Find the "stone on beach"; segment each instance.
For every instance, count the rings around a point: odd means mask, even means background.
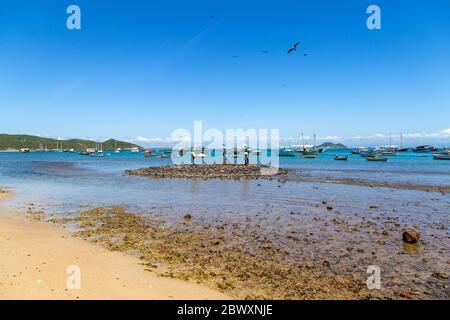
[[[421,235],[419,230],[415,229],[407,229],[403,231],[402,237],[404,242],[409,243],[415,243],[419,240]]]

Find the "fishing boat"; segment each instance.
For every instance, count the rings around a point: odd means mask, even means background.
[[[315,132],[313,136],[314,142],[313,147],[309,149],[305,148],[304,149],[302,153],[304,155],[316,155],[322,152],[323,150],[324,149],[318,150],[316,146],[316,136]]]
[[[93,157],[103,157],[104,156],[103,152],[98,152],[96,153],[91,153],[90,156]]]
[[[418,146],[414,148],[413,149],[414,152],[419,153],[429,153],[438,151],[438,149],[432,146],[428,145],[421,145],[423,146]]]
[[[290,156],[295,156],[295,153],[293,149],[292,148],[284,147],[279,149],[279,156],[285,156],[283,157]]]
[[[383,157],[380,155],[372,155],[364,157],[369,161],[375,161],[384,162],[388,161],[388,158],[387,157]]]
[[[351,151],[352,154],[360,154],[365,153],[370,151],[368,147],[362,146],[361,146],[356,149],[352,150]]]
[[[334,160],[346,161],[348,158],[348,156],[339,155],[335,155]]]
[[[389,135],[389,145],[387,146],[381,146],[376,148],[375,151],[383,156],[395,156],[399,154],[398,151],[399,148],[397,146],[393,146],[392,143],[392,137],[390,133]]]
[[[317,156],[317,154],[302,154],[301,157],[307,159],[315,159]]]
[[[139,151],[140,151],[138,147],[132,147],[131,150],[132,153],[139,153]]]
[[[438,160],[450,160],[450,151],[443,151],[445,152],[434,153],[432,154],[433,158],[433,159]]]
[[[387,148],[383,149],[380,149],[378,150],[381,155],[384,156],[395,156],[399,154],[397,148]]]
[[[368,149],[368,151],[362,152],[359,153],[360,156],[366,158],[364,157],[370,156],[381,155],[381,153],[376,150],[372,149]]]
[[[30,151],[30,149],[26,148],[22,148],[18,151],[21,153],[29,153]]]
[[[144,155],[145,157],[149,157],[152,156],[152,151],[149,149],[145,151]]]

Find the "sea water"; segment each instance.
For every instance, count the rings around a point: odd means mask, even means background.
[[[171,158],[146,157],[141,153],[124,152],[120,153],[112,153],[108,156],[100,157],[83,156],[76,153],[49,152],[37,153],[0,153],[0,186],[12,188],[16,196],[8,202],[17,207],[24,207],[31,203],[39,206],[46,211],[61,212],[76,210],[81,206],[95,206],[115,204],[147,209],[152,207],[165,208],[213,208],[212,212],[229,207],[251,207],[251,203],[260,203],[260,197],[271,197],[272,201],[289,198],[289,193],[301,193],[306,196],[303,184],[293,184],[287,189],[280,190],[278,182],[272,181],[260,182],[243,180],[239,181],[215,180],[210,181],[177,179],[164,180],[124,175],[125,170],[149,166],[168,165],[172,163]],[[329,150],[312,159],[302,158],[298,155],[291,157],[280,157],[280,167],[292,169],[297,176],[324,181],[338,179],[354,179],[371,182],[398,184],[441,186],[450,186],[450,161],[433,160],[431,154],[424,157],[412,152],[402,153],[397,156],[391,156],[388,162],[370,162],[358,155],[352,155],[346,150]],[[335,154],[350,156],[347,161],[334,161]],[[257,161],[256,156],[252,155],[251,161]],[[189,163],[189,154],[185,160]],[[235,160],[229,156],[229,161]],[[243,160],[238,157],[237,162]]]

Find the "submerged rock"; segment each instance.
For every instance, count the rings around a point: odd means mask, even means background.
[[[447,273],[444,273],[436,272],[432,274],[432,276],[438,279],[448,279],[448,277],[449,277]]]

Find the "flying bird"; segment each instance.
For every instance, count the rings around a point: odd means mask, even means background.
[[[261,53],[267,54],[270,53],[266,50],[260,50]]]
[[[288,50],[287,54],[289,54],[293,52],[294,51],[296,51],[297,47],[300,43],[301,42],[296,42],[293,47]]]
[[[239,58],[240,57],[236,55],[232,55],[231,57],[237,59],[235,58]]]

